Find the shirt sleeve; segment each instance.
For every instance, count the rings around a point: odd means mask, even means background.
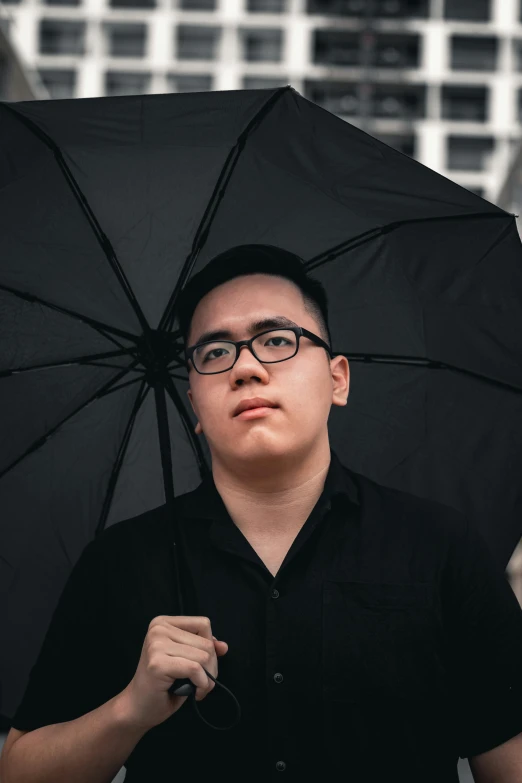
[[[457,526],[445,571],[450,634],[450,656],[455,702],[455,726],[459,758],[466,758],[486,752],[502,744],[522,732],[522,609],[506,574],[494,560],[480,531],[476,530],[466,517],[462,517],[463,524]]]
[[[73,720],[93,710],[116,695],[110,683],[108,645],[105,629],[106,608],[104,597],[104,573],[100,540],[96,539],[86,546],[70,574],[58,602],[38,656],[30,674],[24,695],[11,721],[11,725],[19,730],[28,731],[47,725]]]

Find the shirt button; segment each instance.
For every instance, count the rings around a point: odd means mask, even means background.
[[[279,596],[279,591],[276,589],[272,589],[271,593],[271,597],[274,598],[278,598]]]
[[[274,676],[274,681],[277,683],[281,683],[283,680],[283,675],[280,673],[276,673]]]
[[[283,771],[286,769],[286,765],[284,761],[279,761],[276,763],[276,767],[277,771]]]

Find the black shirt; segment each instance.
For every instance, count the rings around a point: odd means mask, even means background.
[[[230,730],[213,730],[197,717],[189,698],[176,714],[144,735],[126,762],[126,783],[194,780],[265,781],[341,780],[374,783],[397,778],[403,783],[458,783],[457,759],[486,752],[522,732],[522,610],[504,573],[494,564],[483,539],[463,514],[450,507],[382,486],[342,465],[334,452],[322,494],[274,578],[229,515],[212,478],[178,498],[180,562],[186,614],[209,616],[214,636],[229,643],[229,652],[219,659],[218,679],[234,693],[242,708],[242,721]],[[126,687],[136,670],[149,623],[155,616],[179,614],[165,505],[110,527],[87,545],[68,579],[12,724],[21,731],[72,720],[100,706]],[[217,686],[197,707],[210,723],[223,727],[235,721],[235,703],[227,692]]]

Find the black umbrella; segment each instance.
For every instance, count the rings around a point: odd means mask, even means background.
[[[522,534],[522,313],[522,256],[514,217],[360,131],[286,87],[281,89],[9,103],[0,103],[0,377],[2,428],[0,447],[0,537],[1,713],[12,716],[24,692],[30,671],[69,573],[87,543],[109,526],[166,503],[176,543],[175,497],[194,489],[209,470],[209,447],[194,434],[195,420],[186,399],[187,371],[176,316],[180,290],[211,258],[234,244],[269,243],[297,253],[328,291],[333,354],[345,354],[352,364],[349,406],[331,409],[329,442],[344,464],[380,483],[450,505],[466,513],[485,538],[494,557],[504,569]]]

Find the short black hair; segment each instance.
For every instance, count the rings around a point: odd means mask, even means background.
[[[301,291],[305,309],[320,324],[319,336],[332,348],[328,319],[328,305],[326,292],[321,282],[308,274],[304,266],[304,261],[298,255],[277,246],[264,244],[247,244],[232,247],[212,258],[202,270],[191,278],[179,297],[177,311],[179,327],[186,350],[192,318],[197,305],[204,296],[217,286],[239,276],[259,273],[280,276],[293,282]]]

